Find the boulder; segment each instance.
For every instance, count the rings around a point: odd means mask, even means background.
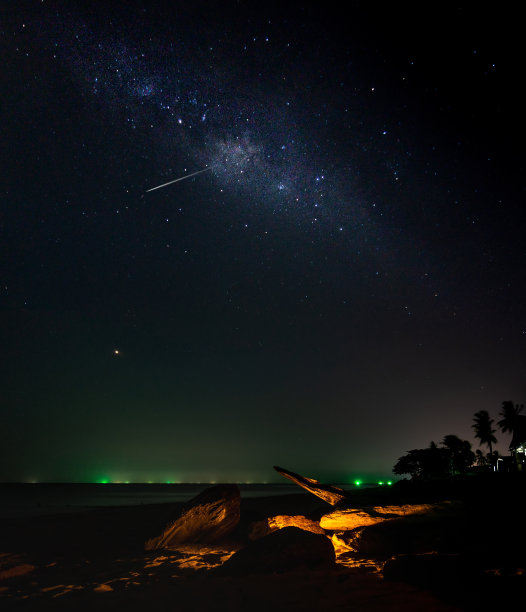
[[[369,526],[386,520],[414,514],[423,514],[429,512],[436,507],[428,504],[413,504],[415,505],[385,506],[375,506],[370,508],[354,509],[352,508],[336,510],[321,517],[320,522],[320,526],[324,529],[336,531],[345,531],[354,529],[360,527]]]
[[[319,569],[334,567],[335,562],[335,553],[332,543],[326,536],[312,533],[296,527],[286,527],[259,539],[234,554],[218,569],[219,573],[226,575],[244,575],[262,573],[273,573],[290,571],[298,568]]]
[[[274,468],[278,473],[287,478],[310,493],[316,496],[334,506],[340,503],[346,499],[346,495],[344,491],[338,487],[331,485],[325,485],[314,479],[305,477],[275,465]]]
[[[145,550],[153,550],[166,548],[183,543],[209,543],[217,541],[229,535],[238,525],[240,517],[240,493],[238,487],[232,484],[226,484],[207,488],[179,509],[164,522],[157,535],[147,540],[145,544]]]
[[[284,515],[279,515],[272,517],[267,517],[266,519],[252,523],[249,527],[249,539],[253,541],[285,527],[295,527],[314,533],[324,535],[324,531],[318,523],[301,515],[294,516]]]
[[[461,551],[467,536],[471,529],[470,525],[473,521],[473,517],[468,514],[462,503],[445,502],[434,505],[429,512],[408,514],[392,520],[387,520],[379,524],[364,527],[357,542],[357,553],[361,556],[378,560],[386,560],[395,555],[406,554],[418,554],[436,552],[442,553],[456,551]]]

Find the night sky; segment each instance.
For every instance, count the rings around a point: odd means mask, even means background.
[[[398,456],[452,433],[473,442],[473,413],[484,408],[496,418],[503,400],[526,401],[525,234],[523,48],[522,23],[511,4],[357,2],[319,3],[226,1],[144,2],[53,2],[33,0],[0,4],[0,409],[0,480],[278,481],[273,464],[332,482],[389,476]],[[147,193],[148,189],[201,170],[200,174]],[[510,436],[497,433],[499,451],[506,452]]]

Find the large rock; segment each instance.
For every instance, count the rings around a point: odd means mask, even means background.
[[[238,525],[240,517],[240,493],[238,487],[232,484],[214,486],[204,490],[166,520],[158,535],[147,540],[145,544],[145,550],[153,550],[165,548],[184,543],[209,543],[217,541],[229,535]]]
[[[249,531],[248,535],[250,540],[255,540],[265,536],[275,531],[288,527],[296,527],[303,530],[318,534],[324,535],[324,531],[318,523],[301,515],[292,516],[288,515],[276,515],[278,516],[268,517],[263,520],[252,523],[249,527]]]
[[[433,506],[432,510],[422,513],[407,514],[398,518],[364,528],[357,542],[356,550],[360,556],[378,560],[384,560],[400,554],[418,554],[434,552],[445,553],[455,551],[461,552],[468,532],[472,529],[470,525],[474,519],[466,509],[462,503],[448,502],[443,502]]]
[[[333,567],[335,563],[335,553],[331,541],[324,535],[316,534],[294,527],[286,527],[255,541],[245,548],[238,551],[217,571],[222,574],[231,575],[284,572],[293,570],[297,568],[320,569]]]
[[[370,508],[354,509],[351,508],[336,510],[321,517],[320,522],[320,526],[324,529],[336,531],[346,531],[361,527],[368,526],[391,519],[414,514],[423,514],[429,512],[436,507],[429,504],[412,504],[414,505],[386,506],[375,506]]]
[[[307,491],[334,506],[340,503],[346,499],[346,495],[344,491],[338,487],[331,485],[325,485],[314,479],[302,476],[298,474],[277,466],[273,468],[280,474],[293,482]]]

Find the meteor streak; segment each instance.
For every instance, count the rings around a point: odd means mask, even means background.
[[[146,190],[146,193],[156,190],[169,185],[183,180],[202,173],[212,169],[209,167],[189,174],[183,176],[176,179],[160,185]]]

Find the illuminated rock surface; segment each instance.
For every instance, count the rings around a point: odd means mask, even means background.
[[[272,532],[288,527],[296,527],[305,531],[323,535],[325,533],[318,523],[305,517],[300,515],[296,516],[278,515],[273,517],[269,517],[264,520],[252,523],[249,528],[249,540],[255,540],[265,536]]]
[[[355,551],[355,549],[345,537],[345,533],[335,533],[330,536],[331,541],[333,545],[336,555],[339,555]]]
[[[191,500],[166,521],[159,535],[147,540],[145,544],[145,550],[153,550],[165,548],[183,543],[208,543],[215,542],[229,535],[238,525],[240,517],[240,493],[237,485],[218,485],[205,490]]]
[[[229,575],[284,572],[299,568],[320,569],[333,567],[335,563],[335,555],[334,548],[331,542],[326,536],[312,533],[296,527],[286,527],[259,539],[237,552],[218,569],[219,573]]]
[[[386,520],[414,514],[420,514],[428,512],[435,508],[433,505],[425,504],[417,504],[407,505],[396,506],[377,506],[367,509],[346,509],[336,510],[321,517],[320,521],[320,525],[323,529],[339,531],[345,531],[361,527],[373,525]]]

